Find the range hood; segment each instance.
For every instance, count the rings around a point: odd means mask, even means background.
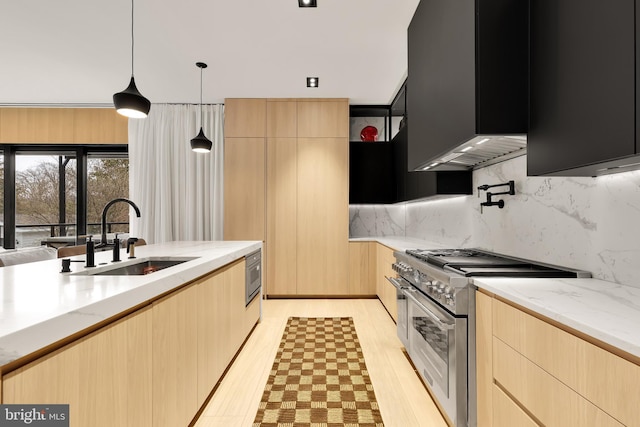
[[[415,169],[419,171],[447,171],[477,169],[483,167],[526,154],[526,135],[479,135],[436,158],[423,164]]]
[[[427,0],[419,3],[408,29],[408,70],[406,119],[409,133],[408,167],[410,171],[434,171],[469,170],[525,153],[528,128],[528,42],[529,2],[520,0]]]

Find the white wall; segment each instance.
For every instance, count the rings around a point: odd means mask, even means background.
[[[383,235],[416,237],[454,247],[476,247],[524,258],[591,271],[594,277],[619,283],[640,287],[640,171],[592,178],[526,177],[526,155],[473,172],[473,188],[483,184],[495,184],[514,180],[516,184],[516,196],[500,196],[505,202],[504,210],[497,207],[485,208],[481,215],[479,204],[486,197],[483,191],[480,198],[475,195],[450,199],[381,206],[356,205],[350,207],[350,232],[352,237]]]

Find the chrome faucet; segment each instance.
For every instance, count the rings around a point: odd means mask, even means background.
[[[116,198],[107,203],[103,209],[102,213],[101,222],[101,242],[95,247],[103,247],[108,246],[107,241],[107,221],[106,219],[109,208],[114,204],[118,202],[126,202],[134,208],[137,217],[141,217],[140,211],[137,205],[133,202],[127,199],[123,198]]]

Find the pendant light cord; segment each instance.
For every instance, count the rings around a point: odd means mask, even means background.
[[[203,98],[203,69],[204,68],[200,67],[201,73],[201,82],[200,104],[200,108],[201,124],[201,128],[203,128],[203,114],[202,110]]]
[[[132,45],[131,52],[131,71],[132,69],[131,75],[133,78],[134,74],[134,0],[131,0],[131,47]]]

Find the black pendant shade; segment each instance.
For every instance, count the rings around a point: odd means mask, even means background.
[[[114,94],[113,99],[114,107],[119,114],[132,118],[146,118],[150,110],[151,102],[139,92],[136,86],[134,78],[134,0],[131,0],[131,79],[127,88],[121,92]]]
[[[204,68],[207,68],[207,64],[202,62],[197,62],[196,65],[200,70],[201,77],[200,80],[200,122],[201,126],[198,135],[190,140],[192,151],[200,153],[210,153],[212,146],[212,141],[207,138],[204,133],[203,128],[202,98],[202,72]]]
[[[203,128],[201,127],[199,132],[197,136],[190,140],[192,151],[202,153],[207,153],[211,151],[212,145],[212,141],[207,138],[204,134]]]
[[[134,77],[132,76],[128,87],[123,91],[113,95],[113,102],[117,112],[125,116],[133,118],[146,118],[149,112],[151,104],[149,100],[142,95],[138,90],[135,84]]]

